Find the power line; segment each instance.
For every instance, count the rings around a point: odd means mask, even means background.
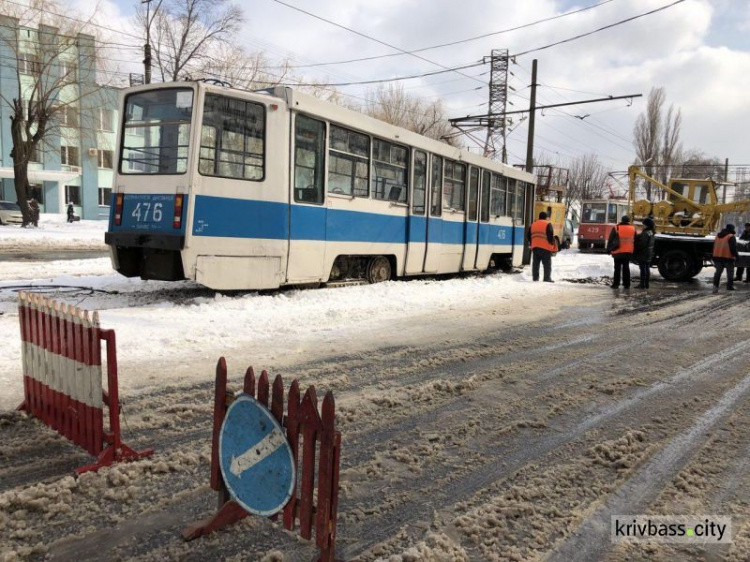
[[[271,0],[277,3],[304,14],[339,28],[343,29],[359,36],[399,51],[403,54],[406,54],[439,67],[455,72],[473,80],[480,81],[475,78],[459,72],[455,69],[449,69],[444,65],[421,56],[407,51],[396,46],[353,29],[300,8],[280,0]]]
[[[464,69],[476,67],[485,64],[483,61],[477,62],[450,68],[443,70],[413,75],[391,78],[339,83],[325,83],[321,84],[311,83],[307,83],[295,84],[298,86],[318,86],[341,87],[356,85],[364,85],[400,81],[437,75]],[[282,85],[292,85],[290,84],[279,84]]]
[[[684,2],[686,0],[677,0],[669,4],[661,7],[608,25],[586,33],[581,34],[537,48],[531,49],[512,55],[514,57],[520,57],[532,53],[577,40],[594,34],[635,20],[667,9]]]
[[[452,46],[523,29],[596,8],[609,3],[614,0],[605,0],[596,4],[557,15],[518,26],[484,34],[464,39],[416,49],[406,52],[385,54],[340,61],[336,61],[295,66],[294,68],[302,68],[333,65],[346,64],[354,62],[360,62],[417,53],[449,46]]]

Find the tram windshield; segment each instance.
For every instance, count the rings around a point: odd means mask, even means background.
[[[172,88],[140,92],[129,95],[125,101],[120,169],[121,174],[141,174],[154,175],[181,174],[186,172],[191,120],[194,94],[192,89],[184,88]]]
[[[581,222],[586,223],[605,223],[607,214],[607,205],[604,203],[584,203],[583,205]]]

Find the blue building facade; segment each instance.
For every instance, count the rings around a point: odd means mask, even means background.
[[[62,38],[56,28],[41,25],[36,29],[20,26],[16,18],[0,16],[0,122],[0,200],[16,201],[12,157],[11,117],[13,110],[9,102],[20,97],[27,109],[31,90],[44,72],[50,73],[51,79],[64,78],[64,86],[54,89],[61,108],[54,126],[50,127],[28,167],[31,192],[28,196],[37,198],[43,213],[65,213],[68,203],[72,202],[77,215],[84,219],[108,219],[115,160],[114,154],[117,118],[118,89],[97,84],[96,44],[93,36],[83,34]],[[60,52],[50,60],[50,45],[61,44]]]

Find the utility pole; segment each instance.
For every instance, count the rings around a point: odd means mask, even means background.
[[[724,176],[723,195],[722,200],[723,198],[722,203],[726,203],[726,197],[727,187],[729,168],[729,159],[725,157]],[[736,200],[736,195],[735,198]]]
[[[532,174],[534,162],[533,156],[534,144],[534,131],[535,123],[536,101],[537,75],[537,59],[534,59],[532,65],[532,78],[530,98],[528,134],[526,162],[526,171]]]
[[[150,30],[151,21],[150,12],[150,6],[151,0],[141,0],[142,5],[144,2],[147,6],[146,19],[146,42],[144,46],[144,81],[147,85],[151,83],[151,61]]]

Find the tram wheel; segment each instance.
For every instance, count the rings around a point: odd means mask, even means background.
[[[366,276],[368,282],[372,284],[387,281],[391,279],[391,265],[389,260],[383,256],[378,256],[371,259],[368,265]]]

